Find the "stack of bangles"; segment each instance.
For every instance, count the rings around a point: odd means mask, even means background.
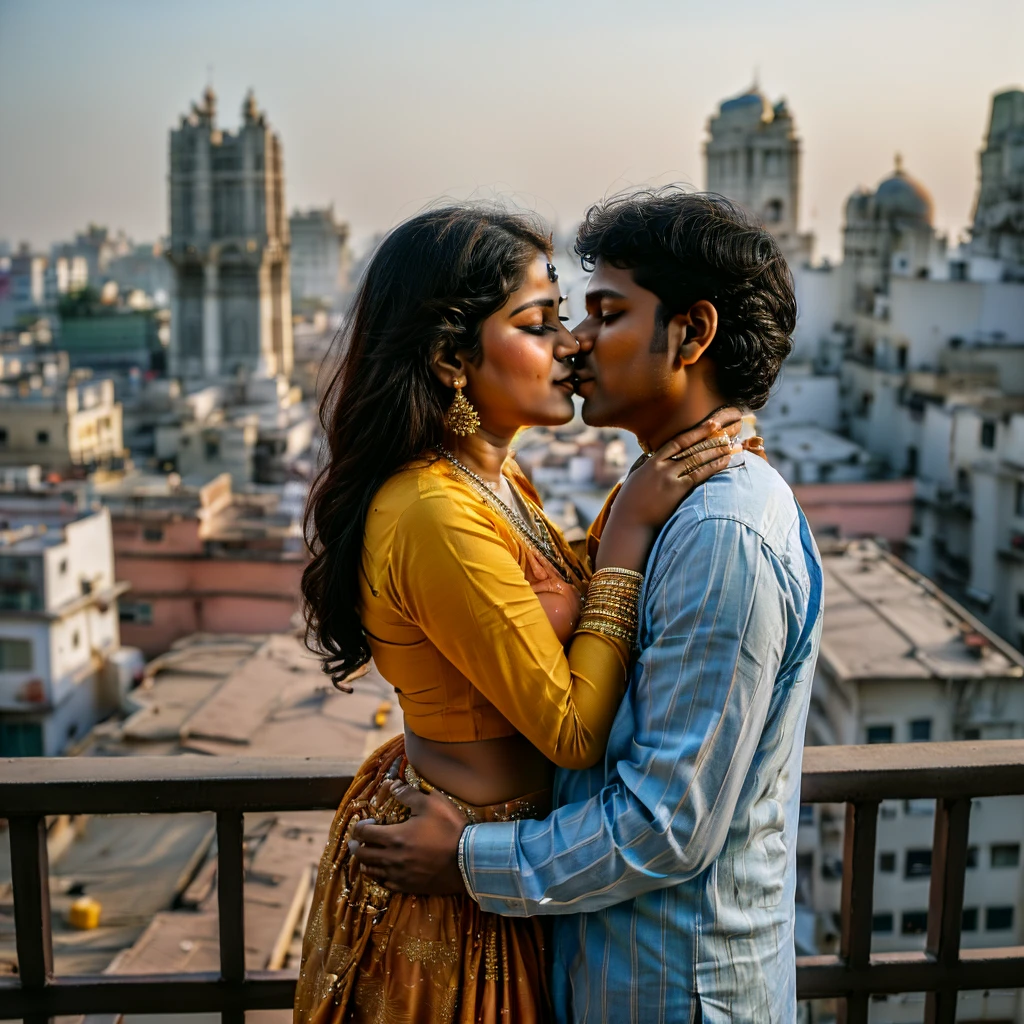
[[[722,455],[732,447],[733,441],[725,431],[721,431],[699,442],[674,455],[669,457],[673,461],[678,462],[682,471],[681,476],[689,474],[699,468],[704,464],[697,456],[702,452],[717,448],[723,449]]]
[[[622,568],[610,567],[596,571],[590,582],[584,607],[577,630],[601,634],[625,642],[632,648],[636,643],[638,628],[638,615],[640,592],[644,577],[642,573]]]

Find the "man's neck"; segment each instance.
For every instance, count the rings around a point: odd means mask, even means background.
[[[674,406],[661,417],[652,419],[652,426],[637,432],[637,437],[642,447],[649,451],[655,451],[673,437],[696,426],[725,404],[719,396],[706,394],[694,400]]]

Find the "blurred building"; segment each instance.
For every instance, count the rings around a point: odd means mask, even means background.
[[[128,586],[115,580],[110,514],[104,510],[69,520],[51,518],[48,525],[32,515],[20,523],[10,520],[0,534],[0,756],[58,756],[73,739],[81,739],[96,722],[117,709],[142,661],[136,652],[121,651],[117,600]]]
[[[1024,280],[1024,90],[1012,89],[994,95],[985,147],[980,156],[980,180],[972,233],[972,248],[977,254],[1003,260],[1008,278]]]
[[[166,311],[121,309],[107,309],[100,307],[75,313],[70,311],[62,315],[58,347],[68,353],[72,369],[82,367],[104,372],[127,373],[134,370],[144,373],[162,373],[166,371],[166,347],[162,339],[168,328]]]
[[[291,290],[293,306],[296,310],[332,309],[338,305],[340,298],[348,292],[351,267],[351,253],[348,246],[349,225],[335,218],[333,206],[322,209],[296,210],[289,219],[291,270]]]
[[[793,118],[784,99],[772,105],[756,85],[741,95],[725,101],[709,122],[710,137],[705,145],[707,190],[735,200],[760,219],[776,238],[791,265],[799,266],[812,260],[813,235],[800,233],[798,223],[801,147]]]
[[[89,502],[101,502],[112,518],[117,572],[133,588],[129,599],[122,602],[120,612],[125,640],[152,656],[168,649],[178,639],[193,632],[228,633],[288,631],[299,602],[299,579],[308,559],[299,523],[305,490],[297,494],[269,491],[238,493],[233,491],[231,477],[224,473],[203,486],[184,485],[178,476],[131,474],[92,478],[89,489]]]
[[[171,313],[170,373],[177,376],[210,381],[242,371],[259,376],[290,375],[293,355],[288,222],[285,210],[282,144],[249,92],[242,109],[243,124],[236,133],[220,130],[216,123],[216,96],[209,88],[202,99],[170,134],[170,237],[167,254],[174,271]]]
[[[44,310],[46,301],[46,278],[48,262],[46,257],[32,252],[29,246],[23,243],[12,256],[3,258],[0,267],[0,329],[14,327],[37,316]]]
[[[64,473],[113,463],[125,456],[120,403],[115,401],[113,381],[107,379],[95,380],[72,377],[46,378],[34,374],[12,381],[8,379],[0,382],[0,466],[39,465],[49,471]]]
[[[868,540],[822,548],[825,583],[824,628],[807,724],[807,744],[874,744],[1019,737],[1024,731],[1024,658],[924,578]],[[1024,936],[1021,848],[1024,843],[1024,797],[974,800],[971,813],[962,934],[963,947],[1018,945]],[[925,943],[934,823],[934,801],[883,801],[878,817],[872,949],[877,952],[921,950]],[[817,916],[817,946],[822,953],[836,951],[845,811],[840,805],[803,807],[798,842],[798,908],[809,908]],[[964,992],[960,997],[957,1019],[1000,1022],[1021,1019],[1021,992]],[[871,1020],[883,1024],[921,1021],[921,997],[873,996]]]

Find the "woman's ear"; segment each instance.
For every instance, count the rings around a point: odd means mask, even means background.
[[[437,378],[445,387],[454,388],[457,381],[465,384],[465,361],[460,358],[459,354],[441,350],[434,355],[431,361],[431,370]]]
[[[693,365],[704,353],[716,335],[718,322],[718,315],[715,306],[707,300],[699,300],[687,312],[673,317],[668,326],[668,347],[675,366]]]

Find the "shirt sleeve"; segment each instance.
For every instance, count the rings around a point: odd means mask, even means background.
[[[397,533],[392,566],[394,598],[435,647],[487,698],[514,727],[555,764],[568,768],[589,767],[603,756],[613,720],[624,691],[630,653],[625,642],[587,632],[575,635],[567,656],[509,544],[483,510],[443,498],[419,500],[403,514]]]
[[[784,571],[756,533],[737,521],[693,518],[674,529],[670,544],[662,547],[666,570],[651,580],[646,601],[651,633],[634,675],[634,734],[628,757],[617,762],[617,778],[589,800],[561,807],[544,820],[472,825],[463,851],[471,893],[485,910],[513,916],[594,911],[653,890],[678,884],[702,872],[721,852],[762,732],[786,642],[789,606]]]

